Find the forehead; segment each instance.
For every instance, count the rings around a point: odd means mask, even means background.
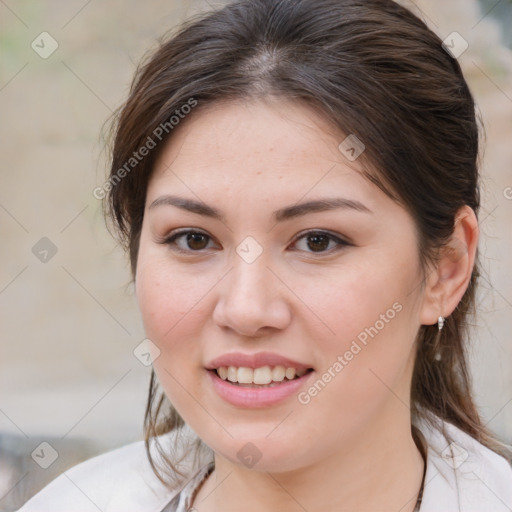
[[[298,200],[306,194],[324,194],[339,191],[347,194],[373,196],[383,193],[363,176],[358,162],[347,159],[337,147],[348,136],[332,125],[310,105],[283,99],[272,98],[267,100],[233,101],[213,104],[205,107],[200,106],[174,130],[156,163],[148,189],[148,200],[154,198],[161,192],[182,192],[188,195],[195,194],[200,198],[218,193],[238,192],[245,197],[250,193],[251,198],[258,197],[287,196],[289,200]]]

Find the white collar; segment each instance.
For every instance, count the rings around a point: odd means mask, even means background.
[[[476,440],[450,423],[437,420],[439,429],[435,429],[426,423],[418,424],[428,444],[427,463],[423,496],[420,512],[501,512],[510,512],[512,508],[512,468],[505,459],[484,446]]]

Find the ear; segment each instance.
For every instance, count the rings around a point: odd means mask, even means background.
[[[466,205],[459,210],[455,218],[453,234],[447,245],[440,249],[439,260],[428,272],[426,279],[423,300],[420,313],[420,322],[424,325],[431,325],[436,324],[439,316],[448,317],[454,311],[464,294],[470,281],[475,261],[479,235],[478,221],[472,208]]]

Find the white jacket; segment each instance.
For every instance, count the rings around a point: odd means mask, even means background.
[[[66,471],[28,501],[18,512],[120,512],[160,512],[184,485],[172,490],[164,486],[154,475],[147,459],[143,443],[140,441],[90,459]],[[438,431],[418,425],[428,444],[427,465],[423,495],[420,512],[512,512],[512,468],[507,461],[452,425],[444,422],[445,430],[454,442],[449,443],[443,434]],[[183,462],[190,467],[189,473],[191,478],[208,460],[201,460],[192,464],[191,460]],[[163,443],[171,447],[168,435],[161,437]]]

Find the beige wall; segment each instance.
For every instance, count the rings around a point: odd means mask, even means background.
[[[149,371],[131,353],[144,337],[133,295],[126,260],[104,228],[99,202],[91,192],[102,180],[105,168],[99,132],[102,124],[125,97],[135,63],[163,32],[197,9],[209,8],[206,2],[178,2],[169,0],[92,2],[79,1],[38,3],[21,0],[0,3],[1,28],[0,101],[1,116],[0,259],[0,432],[19,435],[35,449],[41,438],[70,440],[80,437],[94,441],[96,451],[113,447],[140,437]],[[512,269],[510,264],[512,251],[512,199],[505,199],[504,190],[512,185],[512,53],[499,45],[499,32],[490,15],[483,19],[474,0],[420,2],[427,21],[442,38],[457,30],[470,44],[460,59],[486,123],[488,142],[483,168],[482,250],[484,269],[472,359],[478,401],[490,427],[512,442]],[[44,60],[31,47],[31,42],[45,30],[59,43],[57,51]],[[44,236],[56,246],[57,253],[45,263],[36,258],[31,249]],[[51,42],[47,40],[41,52],[48,51]]]

